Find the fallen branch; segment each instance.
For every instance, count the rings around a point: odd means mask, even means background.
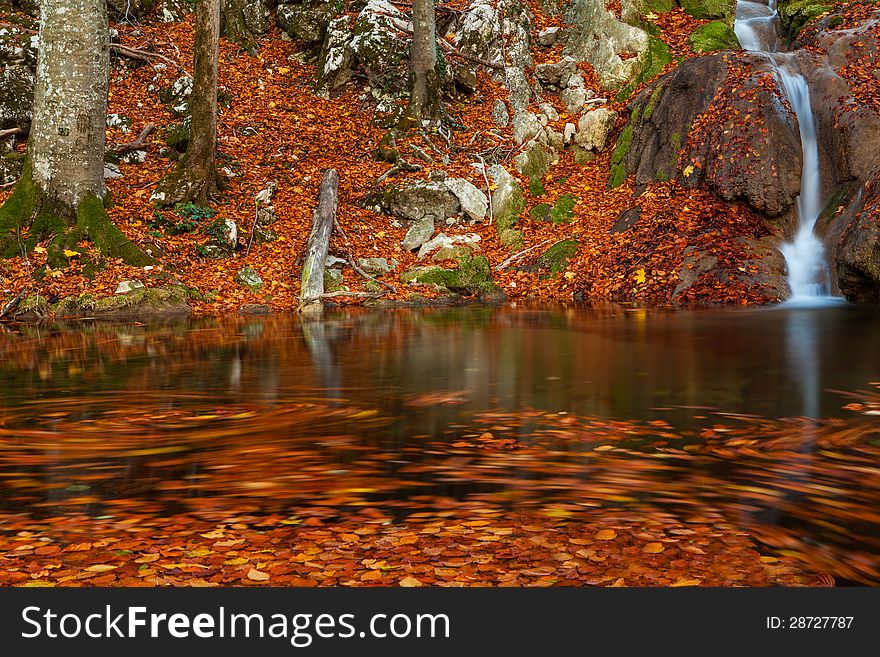
[[[30,287],[22,290],[10,301],[5,305],[0,313],[0,320],[11,314],[24,298],[26,297],[30,290]]]
[[[336,292],[323,293],[320,298],[349,297],[378,298],[385,294],[381,292],[377,293],[363,292],[335,291]]]
[[[387,288],[393,293],[397,292],[396,288],[392,285],[386,282],[376,278],[368,274],[355,263],[351,250],[350,244],[346,233],[336,218],[335,223],[335,227],[343,238],[343,240],[346,246],[346,258],[349,264],[354,271],[366,279],[374,282]]]
[[[401,172],[414,172],[423,169],[420,165],[409,163],[401,158],[398,162],[393,165],[383,174],[377,179],[376,183],[380,183],[387,178],[395,175]]]
[[[144,150],[150,145],[147,139],[156,127],[154,123],[148,123],[141,132],[135,141],[134,141],[116,146],[112,151],[117,155],[133,151]]]
[[[7,137],[21,133],[22,129],[20,127],[10,128],[11,129],[0,130],[0,139],[4,139]]]
[[[152,52],[122,45],[123,44],[110,44],[110,50],[123,57],[137,61],[149,63],[154,59],[158,59],[163,61],[178,69],[178,71],[185,75],[189,75],[185,68],[177,62],[159,53]]]
[[[584,102],[584,105],[588,105],[600,103],[605,103],[609,102],[607,98],[592,98],[594,99],[589,99]]]
[[[489,181],[485,161],[481,155],[477,155],[481,165],[483,177],[487,188],[489,219],[489,225],[492,225],[494,218],[494,211],[492,199],[492,190]]]
[[[13,186],[17,184],[18,180],[14,181],[0,184],[0,189],[8,187]]]
[[[541,243],[528,248],[511,256],[494,268],[496,271],[500,271],[504,269],[530,252],[541,247],[550,242],[550,240],[546,240]]]
[[[335,223],[338,203],[338,192],[339,176],[336,170],[331,168],[325,171],[320,187],[318,204],[314,212],[312,226],[306,249],[306,254],[301,276],[300,311],[320,311],[322,307],[321,300],[324,294],[324,275],[325,263],[329,250],[329,240]]]

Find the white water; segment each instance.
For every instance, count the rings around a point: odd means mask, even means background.
[[[738,0],[734,30],[744,50],[765,53],[772,64],[798,120],[803,158],[800,193],[797,200],[798,229],[792,242],[783,244],[780,248],[788,267],[788,280],[792,295],[786,303],[801,305],[823,305],[840,303],[841,299],[830,295],[829,274],[822,242],[813,231],[822,209],[821,198],[821,184],[817,135],[807,81],[797,68],[790,55],[778,52],[779,42],[778,17],[775,0],[768,0],[768,5],[747,0]]]

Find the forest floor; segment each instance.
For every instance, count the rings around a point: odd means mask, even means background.
[[[314,95],[315,65],[301,63],[302,44],[284,40],[275,28],[252,55],[223,40],[221,44],[219,150],[221,166],[234,174],[213,208],[219,217],[232,219],[238,227],[240,247],[229,258],[207,259],[196,251],[208,239],[201,230],[179,235],[163,234],[149,195],[173,162],[159,155],[164,130],[179,120],[159,98],[156,90],[169,87],[181,72],[164,63],[136,66],[126,60],[114,60],[108,111],[134,120],[128,132],[108,127],[108,146],[131,142],[149,122],[156,125],[145,163],[119,165],[124,177],[107,182],[114,203],[109,216],[135,242],[161,245],[161,263],[147,271],[112,261],[91,279],[83,275],[82,256],[72,256],[68,268],[49,272],[34,290],[45,297],[111,296],[120,280],[139,279],[148,287],[182,284],[198,292],[190,302],[195,313],[231,312],[246,303],[266,304],[278,312],[297,308],[301,260],[323,171],[332,167],[340,173],[339,221],[348,236],[349,244],[334,236],[330,253],[396,259],[400,263],[394,275],[421,263],[400,245],[407,228],[393,226],[390,217],[364,209],[361,204],[389,165],[374,157],[384,130],[374,125],[374,105],[363,91],[364,81],[355,80],[329,101]],[[606,151],[587,165],[577,165],[567,149],[544,181],[546,194],[533,199],[526,188],[527,209],[517,226],[524,234],[524,249],[574,237],[581,245],[566,269],[554,276],[510,268],[497,273],[494,268],[511,255],[488,220],[466,228],[481,236],[480,246],[493,268],[493,279],[510,300],[669,302],[684,270],[687,247],[702,247],[732,267],[749,266],[734,237],[764,238],[765,225],[744,207],[724,203],[704,191],[683,189],[672,183],[652,184],[638,199],[643,211],[637,226],[625,232],[608,232],[621,213],[634,205],[632,182],[608,189],[609,160],[614,138],[626,122],[623,103],[613,102],[608,106],[622,113]],[[490,116],[494,100],[506,96],[505,89],[482,74],[474,95],[453,100],[447,107],[467,129],[452,135],[458,150],[449,166],[431,165],[408,177],[425,179],[434,168],[465,178],[486,191],[483,174],[472,166],[472,154],[496,146],[511,149],[501,162],[510,166],[514,153],[509,128],[497,129]],[[120,43],[159,52],[191,72],[192,17],[178,24],[118,26]],[[769,301],[746,285],[706,279],[677,301],[685,303],[760,303]],[[245,248],[255,215],[254,196],[271,181],[279,182],[275,200],[277,241]],[[19,258],[0,263],[3,295],[7,300],[28,286],[33,269],[44,264],[45,253],[36,252],[29,260]],[[675,57],[691,55],[685,36],[700,22],[677,9],[657,18]],[[540,203],[553,203],[563,193],[578,197],[572,222],[558,225],[529,218],[527,210]],[[255,269],[265,283],[257,292],[234,282],[235,273],[246,265]],[[429,300],[438,293],[399,285],[390,300]],[[364,291],[365,280],[346,267],[343,284],[353,291]],[[539,53],[537,63],[558,60],[562,53],[553,47]],[[535,3],[535,31],[550,24]],[[175,222],[174,211],[163,211],[162,223]],[[559,131],[569,119],[560,106]],[[593,78],[589,65],[580,65],[587,81]],[[88,253],[91,245],[82,243],[81,253]],[[10,191],[0,189],[0,202]]]

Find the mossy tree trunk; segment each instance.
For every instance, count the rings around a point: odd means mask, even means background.
[[[109,78],[109,37],[106,5],[103,0],[41,0],[39,42],[33,118],[28,145],[27,159],[20,180],[12,194],[0,210],[0,250],[4,256],[17,255],[49,237],[49,265],[56,267],[66,263],[64,249],[75,249],[77,242],[87,239],[92,241],[104,256],[121,257],[131,264],[146,264],[153,261],[125,237],[108,219],[103,203],[106,193],[103,179],[106,109]]]
[[[255,48],[259,34],[251,30],[246,13],[247,9],[246,0],[221,0],[221,22],[222,34],[229,40],[248,50]]]
[[[191,118],[191,139],[187,149],[175,168],[160,183],[152,197],[156,202],[167,206],[183,202],[192,201],[199,205],[206,205],[211,197],[215,196],[220,186],[220,180],[216,166],[218,71],[220,23],[220,0],[199,0],[197,5],[194,50],[194,71],[193,89],[190,102]]]

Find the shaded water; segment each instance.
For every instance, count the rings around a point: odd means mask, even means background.
[[[202,319],[151,325],[31,326],[0,335],[0,510],[43,517],[66,513],[113,514],[131,506],[157,514],[233,508],[253,513],[291,513],[313,504],[334,512],[367,504],[390,509],[400,517],[458,500],[475,500],[517,508],[667,508],[677,513],[716,510],[771,549],[796,550],[811,566],[831,570],[846,581],[880,581],[880,439],[879,414],[880,346],[876,339],[880,308],[844,306],[821,310],[792,308],[678,311],[608,308],[580,309],[469,308],[331,313],[324,322],[302,323],[298,317]]]

